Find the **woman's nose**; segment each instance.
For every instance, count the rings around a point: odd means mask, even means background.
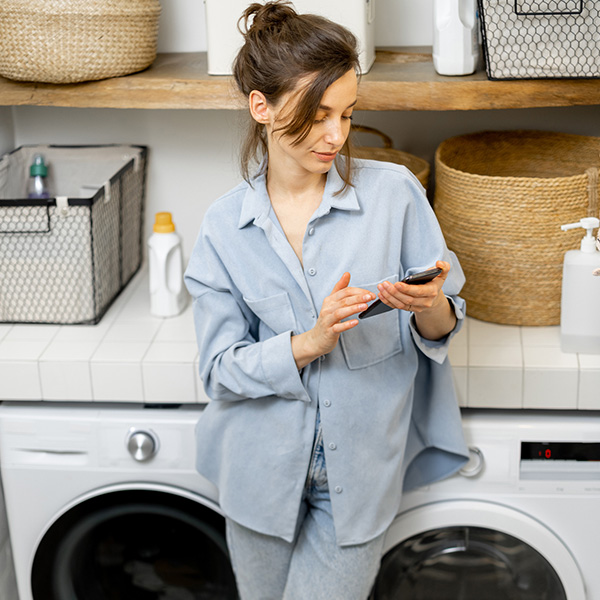
[[[341,121],[334,119],[330,119],[327,124],[328,125],[327,130],[325,136],[325,141],[330,144],[336,146],[341,146],[344,142],[347,136],[347,132],[344,127],[344,125]]]

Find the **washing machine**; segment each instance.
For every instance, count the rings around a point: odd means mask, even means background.
[[[470,461],[460,473],[444,481],[405,494],[400,512],[387,533],[381,567],[371,597],[375,600],[600,600],[600,568],[598,548],[600,541],[600,413],[473,411],[463,410],[463,424],[471,455]]]
[[[0,405],[0,465],[19,595],[20,600],[221,600],[238,598],[224,536],[224,520],[216,502],[216,489],[195,471],[194,428],[203,407],[128,407],[124,405],[21,405],[6,403]]]

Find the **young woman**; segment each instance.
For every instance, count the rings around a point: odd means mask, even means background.
[[[447,354],[448,343],[463,318],[464,302],[456,296],[464,280],[459,264],[446,247],[439,226],[417,179],[404,167],[380,162],[351,160],[348,140],[352,115],[357,99],[358,57],[354,35],[340,26],[315,15],[298,15],[286,1],[250,5],[241,19],[246,39],[233,67],[236,83],[248,101],[252,125],[241,155],[245,181],[214,203],[206,214],[185,278],[193,298],[201,376],[211,400],[197,426],[199,472],[218,486],[220,504],[227,518],[228,543],[241,600],[366,600],[378,571],[385,532],[399,508],[402,491],[452,474],[467,460]],[[436,265],[442,273],[425,285],[409,285],[399,281],[406,275]],[[356,317],[378,298],[391,310],[362,320]],[[259,159],[257,174],[251,176],[251,162]]]

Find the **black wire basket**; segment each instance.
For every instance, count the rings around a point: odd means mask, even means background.
[[[143,228],[147,148],[143,146],[106,145],[102,146],[23,146],[0,158],[0,323],[96,324],[139,268],[142,260]],[[35,154],[42,154],[48,165],[48,186],[52,196],[47,199],[29,199],[26,191],[30,165]]]
[[[489,79],[600,78],[600,3],[596,0],[478,0],[486,71]]]

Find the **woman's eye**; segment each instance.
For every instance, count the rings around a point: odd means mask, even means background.
[[[352,121],[353,119],[353,115],[345,115],[344,114],[343,119]]]

